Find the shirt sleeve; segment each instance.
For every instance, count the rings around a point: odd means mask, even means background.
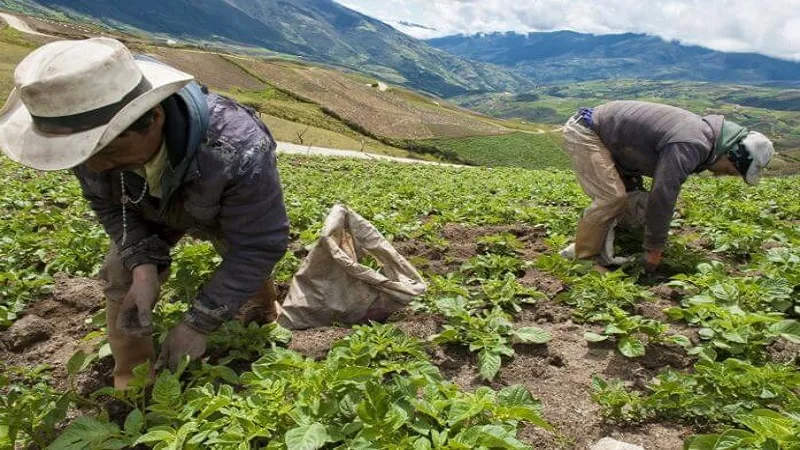
[[[674,143],[667,145],[662,151],[653,178],[653,185],[648,200],[644,238],[644,250],[663,249],[666,242],[671,220],[673,216],[678,195],[684,182],[704,161],[708,153],[694,144],[684,143]]]
[[[219,219],[223,240],[227,249],[222,262],[208,283],[198,296],[185,318],[192,326],[203,331],[211,331],[225,321],[233,318],[243,304],[258,291],[288,247],[289,223],[283,199],[274,150],[275,143],[271,141],[270,147],[250,150],[242,157],[234,179],[230,181],[223,194]]]

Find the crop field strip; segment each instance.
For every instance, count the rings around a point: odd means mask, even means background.
[[[188,446],[227,448],[235,442],[305,448],[367,445],[427,448],[438,445],[497,448],[573,448],[600,436],[579,434],[578,419],[594,432],[601,422],[642,430],[637,439],[652,440],[651,427],[692,435],[690,449],[714,449],[717,442],[733,439],[755,448],[772,439],[779,448],[790,448],[800,427],[797,364],[800,269],[800,209],[792,193],[798,178],[767,178],[761,187],[749,189],[735,179],[693,179],[684,190],[662,275],[643,276],[635,266],[607,275],[594,274],[557,256],[586,201],[569,172],[514,169],[459,169],[281,156],[280,164],[292,226],[293,248],[276,270],[284,290],[332,204],[342,201],[369,219],[424,272],[430,291],[411,306],[411,319],[339,332],[310,359],[285,348],[291,336],[279,328],[233,325],[212,339],[209,362],[182,375],[161,374],[153,391],[101,392],[129,404],[131,411],[119,419],[96,413],[92,394],[79,395],[71,388],[82,372],[107,363],[98,314],[90,326],[91,345],[70,359],[68,375],[35,368],[5,368],[0,384],[5,396],[0,425],[24,418],[37,425],[36,438],[68,444],[137,442],[159,447],[180,442]],[[8,181],[0,192],[1,254],[13,255],[0,266],[1,315],[5,326],[15,320],[15,315],[52,291],[56,271],[83,277],[95,273],[108,241],[93,219],[68,173],[40,174],[3,163],[2,174]],[[597,416],[564,418],[544,384],[556,381],[517,371],[521,361],[568,359],[566,367],[546,369],[562,375],[580,373],[579,361],[557,352],[572,339],[575,346],[621,358],[614,363],[631,373],[586,375],[585,386],[561,382],[591,403]],[[209,245],[185,242],[176,250],[173,275],[157,311],[159,335],[175,322],[219,259]],[[62,431],[58,426],[69,406],[87,414]],[[563,318],[531,320],[542,312],[560,310]],[[32,440],[23,427],[14,429],[20,442]],[[295,332],[292,341],[305,342],[310,334]],[[643,369],[654,378],[629,378]],[[320,391],[332,394],[320,403]]]

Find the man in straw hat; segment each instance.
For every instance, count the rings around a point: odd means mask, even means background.
[[[718,115],[702,117],[674,106],[635,101],[613,101],[594,108],[581,108],[565,125],[563,133],[565,147],[582,188],[592,199],[591,205],[586,208],[578,224],[575,244],[561,252],[564,256],[596,260],[600,266],[605,265],[601,253],[611,228],[628,207],[629,191],[640,190],[642,176],[653,177],[652,188],[648,194],[644,220],[644,261],[646,269],[655,270],[660,264],[677,198],[683,184],[689,175],[707,170],[717,175],[740,175],[748,185],[758,184],[762,169],[767,166],[774,154],[772,142],[762,134],[745,128]]]
[[[171,329],[164,342],[156,365],[175,367],[185,354],[194,359],[205,354],[207,335],[242,310],[249,309],[261,314],[254,319],[264,322],[276,319],[275,293],[269,274],[285,252],[288,240],[288,222],[276,165],[275,140],[253,111],[193,83],[193,77],[149,58],[135,58],[123,44],[107,37],[84,40],[51,42],[30,53],[15,69],[15,88],[0,113],[0,149],[12,160],[35,169],[56,170],[71,168],[80,182],[84,194],[112,241],[101,272],[105,285],[108,338],[115,360],[114,387],[126,388],[135,366],[155,358],[151,314],[171,262],[170,250],[185,233],[212,241],[223,256],[223,261],[178,325]]]

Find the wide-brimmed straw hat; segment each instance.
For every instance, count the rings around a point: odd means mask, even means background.
[[[56,41],[45,45],[32,52],[18,65],[14,73],[15,87],[0,112],[0,150],[11,159],[24,165],[41,170],[56,170],[70,168],[80,164],[99,151],[145,113],[193,80],[192,76],[158,62],[136,60],[128,49],[119,41],[108,38],[94,38],[85,40]]]

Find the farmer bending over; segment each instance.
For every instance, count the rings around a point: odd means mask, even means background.
[[[772,142],[760,133],[748,130],[718,115],[702,117],[673,106],[634,101],[613,101],[594,108],[581,108],[565,125],[563,133],[566,152],[570,155],[579,183],[592,202],[585,210],[577,228],[574,257],[582,259],[595,259],[600,252],[612,224],[626,210],[627,191],[641,189],[641,176],[654,178],[646,209],[644,239],[645,265],[648,270],[655,270],[660,264],[677,198],[682,185],[689,175],[709,170],[716,175],[740,175],[750,186],[758,183],[761,171],[769,162],[774,153]]]
[[[15,88],[0,113],[0,150],[14,161],[39,170],[73,169],[84,194],[112,241],[101,272],[105,285],[108,338],[115,361],[114,386],[125,389],[132,378],[132,368],[154,357],[152,312],[170,265],[170,250],[184,234],[211,241],[224,258],[221,264],[178,325],[171,329],[163,344],[157,365],[176,366],[184,354],[195,359],[205,354],[207,335],[241,311],[250,310],[260,323],[275,320],[275,292],[269,275],[287,248],[288,223],[276,166],[275,141],[266,127],[251,110],[202,88],[187,74],[146,57],[134,57],[124,45],[114,39],[98,38],[79,41],[59,41],[47,44],[28,55],[15,70]]]

